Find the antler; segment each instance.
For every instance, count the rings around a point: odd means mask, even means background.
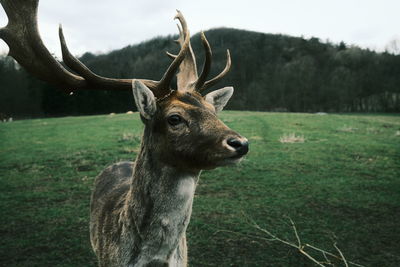
[[[179,30],[179,37],[176,41],[181,47],[183,46],[185,39],[189,39],[189,48],[179,68],[179,72],[177,74],[177,85],[178,89],[182,89],[189,86],[190,87],[193,82],[197,79],[197,73],[196,60],[190,42],[190,35],[185,35],[188,31],[187,23],[182,14],[178,9],[177,14],[174,18],[179,20],[182,28],[177,25]],[[171,58],[176,58],[176,55],[169,54]]]
[[[195,90],[200,92],[212,86],[222,79],[229,71],[231,66],[231,60],[229,50],[227,50],[227,62],[225,67],[223,71],[216,76],[210,80],[206,80],[208,75],[210,71],[212,59],[212,51],[208,41],[205,35],[203,31],[201,34],[201,39],[203,46],[205,50],[205,60],[203,68],[199,77],[197,71],[197,67],[194,53],[189,42],[189,47],[188,52],[179,68],[179,73],[177,74],[178,82],[178,90]],[[185,38],[189,37],[184,34],[187,32],[187,24],[183,16],[179,10],[177,10],[177,14],[175,18],[178,18],[182,25],[182,29],[178,26],[180,34],[179,38],[175,41],[180,44],[182,50]],[[178,56],[166,52],[168,56],[174,59]]]
[[[94,90],[132,90],[132,79],[117,79],[107,78],[97,75],[91,71],[81,62],[70,53],[67,47],[61,26],[60,25],[59,34],[61,44],[63,59],[66,65],[78,74],[77,75],[67,70],[53,57],[44,45],[39,34],[37,24],[37,12],[39,0],[0,0],[0,2],[4,9],[8,17],[9,21],[6,27],[0,29],[0,38],[4,40],[9,46],[9,55],[13,57],[16,61],[30,72],[40,79],[46,81],[59,87],[70,91],[87,89]],[[181,48],[179,53],[174,59],[163,76],[160,81],[156,81],[143,79],[138,79],[151,89],[156,97],[161,97],[167,94],[170,89],[170,84],[176,71],[181,63],[185,58],[190,45],[190,35],[188,29],[182,25],[184,37],[181,43]]]
[[[213,78],[205,82],[204,85],[198,87],[201,88],[197,90],[202,91],[207,89],[219,82],[229,71],[231,66],[231,59],[229,49],[227,51],[227,60],[225,68],[216,76]]]

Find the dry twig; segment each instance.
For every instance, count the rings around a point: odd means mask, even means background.
[[[336,255],[332,253],[316,247],[309,244],[302,244],[301,240],[299,235],[295,224],[291,218],[289,218],[291,225],[295,235],[297,241],[297,245],[289,241],[280,238],[273,234],[269,231],[261,227],[252,219],[245,215],[246,218],[250,221],[254,228],[268,235],[271,239],[266,240],[273,241],[278,241],[284,244],[297,249],[298,251],[317,265],[324,267],[327,265],[335,266],[328,258],[327,255],[341,261],[346,266],[344,267],[349,267],[349,264],[360,267],[364,267],[365,266],[349,261],[347,261],[342,252],[338,247],[336,243],[332,244],[338,252],[340,256]],[[307,247],[316,251],[321,252],[327,262],[323,262],[318,260],[305,251]]]

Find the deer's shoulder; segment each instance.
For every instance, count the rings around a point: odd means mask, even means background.
[[[95,189],[93,192],[92,199],[95,200],[100,197],[104,197],[108,195],[113,191],[113,194],[117,193],[122,194],[129,189],[129,182],[132,176],[134,162],[128,161],[123,161],[125,162],[120,162],[113,164],[109,166],[105,169],[96,177],[95,184]]]

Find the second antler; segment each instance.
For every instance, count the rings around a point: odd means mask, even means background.
[[[227,50],[227,60],[226,65],[222,72],[213,78],[207,81],[207,77],[210,71],[212,59],[212,51],[209,43],[203,31],[201,34],[201,39],[203,46],[205,50],[205,60],[203,68],[199,77],[197,71],[197,67],[194,53],[189,42],[189,48],[183,61],[179,68],[179,71],[177,75],[178,85],[178,89],[191,90],[195,90],[200,92],[209,88],[214,85],[219,81],[229,72],[231,65],[231,59],[229,50]],[[187,24],[181,12],[178,10],[175,18],[179,20],[181,24],[182,28],[178,27],[180,34],[179,38],[175,41],[181,45],[181,49],[185,46],[186,36],[186,32],[188,32]],[[175,60],[178,56],[168,53],[166,54]]]

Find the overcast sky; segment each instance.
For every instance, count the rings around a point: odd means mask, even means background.
[[[80,55],[87,51],[98,53],[106,52],[156,37],[177,33],[176,23],[172,19],[176,13],[175,9],[181,10],[187,21],[192,34],[202,30],[218,27],[230,27],[268,33],[280,33],[294,36],[315,37],[337,43],[343,40],[345,43],[382,50],[389,41],[395,38],[400,38],[400,0],[334,0],[329,1],[321,0],[274,0],[243,0],[239,1],[229,0],[167,0],[161,1],[137,0],[41,0],[39,7],[39,28],[45,43],[51,52],[60,55],[59,48],[57,29],[59,23],[63,23],[64,33],[71,51],[76,55]],[[7,20],[4,10],[0,7],[0,25],[5,27]],[[8,49],[4,42],[0,40],[0,52],[6,52]]]

